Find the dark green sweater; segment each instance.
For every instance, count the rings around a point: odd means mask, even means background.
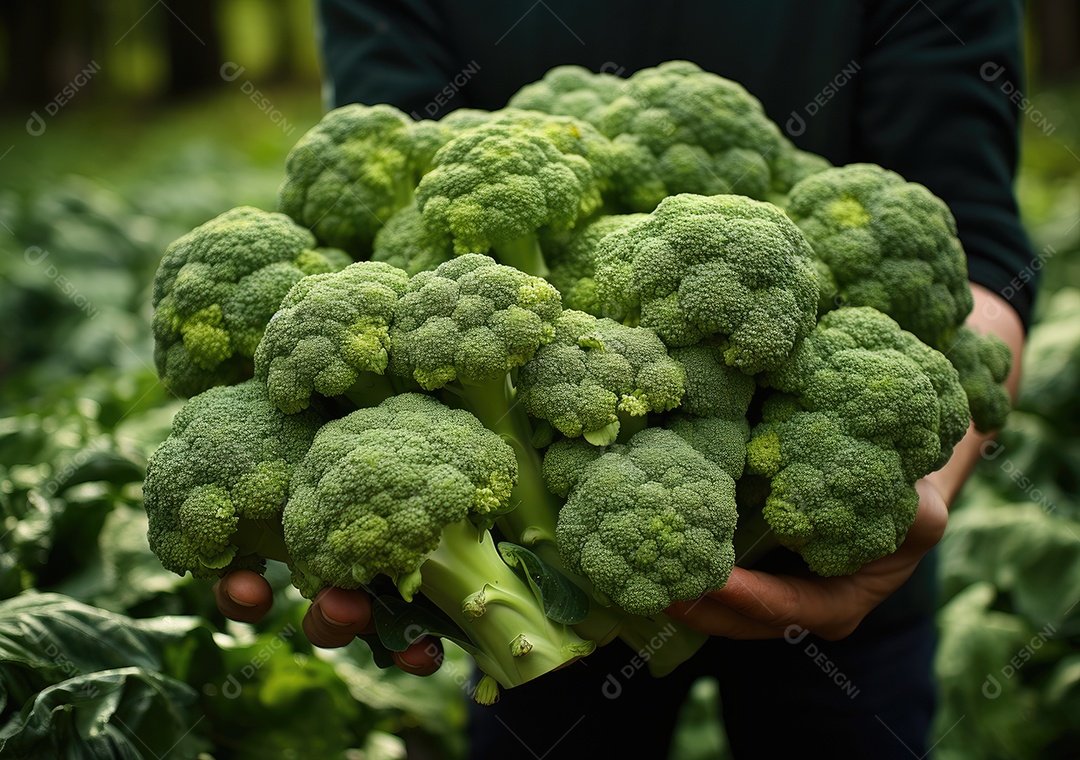
[[[824,155],[835,163],[876,162],[928,187],[951,206],[969,259],[970,279],[1006,296],[1027,324],[1034,291],[1032,252],[1020,223],[1012,188],[1017,158],[1018,109],[1003,82],[1021,91],[1021,9],[1020,0],[883,0],[759,0],[753,3],[721,0],[664,3],[635,0],[320,0],[326,70],[332,87],[331,104],[387,102],[422,118],[435,118],[458,107],[500,108],[521,85],[537,80],[552,66],[571,63],[622,75],[672,59],[686,59],[743,84],[799,147]]]

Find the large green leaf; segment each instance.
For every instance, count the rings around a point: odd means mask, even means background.
[[[1080,524],[1047,513],[1034,503],[960,509],[952,516],[941,546],[941,574],[943,590],[947,599],[976,581],[989,581],[1000,591],[1013,610],[1022,615],[1036,628],[1052,623],[1064,636],[1080,632]]]
[[[936,717],[935,732],[942,740],[934,755],[942,760],[966,760],[970,758],[1012,758],[1043,757],[1042,751],[1054,735],[1067,727],[1056,722],[1043,706],[1039,685],[1040,675],[1062,654],[1064,643],[1054,640],[1052,628],[1037,629],[1020,616],[991,609],[997,599],[997,591],[991,583],[976,583],[958,594],[941,610],[939,617],[941,635],[935,665],[942,705]]]
[[[177,680],[143,668],[128,667],[77,675],[38,692],[0,730],[0,753],[11,757],[100,759],[127,758],[159,758],[168,753],[176,757],[190,757],[209,746],[200,735],[192,731],[202,719],[198,711],[191,709],[198,695],[191,687]]]

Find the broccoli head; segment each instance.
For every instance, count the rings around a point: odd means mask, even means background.
[[[484,517],[506,510],[518,470],[512,449],[468,412],[449,408],[429,396],[409,393],[394,396],[378,406],[361,409],[325,425],[293,477],[293,496],[283,516],[286,546],[304,575],[298,587],[310,595],[326,584],[353,589],[383,574],[395,580],[408,600],[417,587],[420,565],[437,547],[444,527],[471,516]]]
[[[593,165],[580,155],[561,152],[558,146],[541,132],[525,125],[490,123],[461,132],[436,154],[432,171],[422,179],[415,195],[425,224],[433,234],[452,237],[456,253],[485,253],[493,248],[500,261],[540,276],[547,274],[536,235],[539,228],[569,229],[580,217],[596,211],[601,201]]]
[[[159,376],[172,393],[183,396],[195,395],[212,386],[237,382],[252,376],[252,359],[265,327],[292,286],[306,275],[337,271],[351,261],[341,250],[315,248],[314,236],[282,214],[265,212],[251,207],[237,207],[200,226],[170,244],[161,260],[153,285],[155,360]]]
[[[461,628],[480,667],[499,684],[510,688],[592,651],[594,644],[577,637],[568,627],[546,618],[541,597],[502,560],[486,530],[476,525],[509,508],[511,489],[518,474],[513,449],[466,411],[448,408],[429,396],[406,393],[326,424],[316,437],[309,452],[293,474],[293,497],[285,508],[283,521],[286,544],[297,569],[293,583],[310,597],[325,585],[356,589],[382,575],[392,577],[407,602],[418,592],[434,603]],[[476,697],[491,702],[498,687],[489,683]]]
[[[602,316],[600,305],[597,298],[595,278],[596,264],[596,251],[600,241],[611,232],[640,222],[648,217],[644,214],[626,214],[622,215],[602,215],[570,231],[545,235],[541,241],[549,271],[547,278],[562,294],[564,307]]]
[[[733,535],[736,521],[734,479],[671,431],[651,427],[634,435],[626,445],[617,444],[596,456],[587,451],[574,455],[561,449],[588,447],[584,442],[565,440],[554,443],[545,458],[544,473],[550,487],[568,498],[558,517],[557,536],[559,548],[568,568],[591,579],[597,594],[633,614],[653,615],[678,600],[690,600],[724,586],[734,563]]]
[[[517,384],[517,398],[530,415],[550,421],[555,428],[569,437],[584,436],[591,444],[602,445],[613,443],[620,430],[620,418],[641,417],[650,412],[663,412],[677,407],[682,397],[686,378],[683,367],[669,356],[666,348],[653,331],[642,327],[628,327],[608,319],[599,319],[580,311],[564,311],[556,322],[553,341],[540,347],[534,358],[520,369]]]
[[[967,402],[956,371],[946,358],[902,329],[889,317],[867,306],[830,312],[782,368],[763,375],[759,381],[782,392],[764,403],[762,422],[754,428],[746,462],[750,472],[771,479],[771,490],[762,513],[781,543],[800,552],[813,571],[823,575],[850,574],[866,563],[896,550],[913,520],[918,503],[914,482],[943,465],[968,427]]]
[[[690,346],[713,334],[724,342],[724,362],[749,374],[779,366],[814,327],[819,290],[808,243],[792,222],[775,206],[740,196],[677,195],[665,199],[644,221],[613,231],[602,239],[597,249],[596,291],[605,313],[624,322],[653,328],[669,347]]]
[[[946,204],[920,184],[907,182],[899,175],[872,164],[853,164],[820,172],[800,182],[790,193],[786,210],[802,230],[817,256],[830,268],[835,286],[832,306],[869,306],[892,316],[902,327],[936,348],[943,349],[973,308],[964,251],[957,237],[955,222]]]
[[[844,418],[828,411],[806,411],[793,399],[782,394],[769,398],[763,406],[763,421],[755,427],[747,452],[748,472],[769,478],[770,488],[762,513],[777,542],[800,553],[812,571],[822,576],[849,575],[866,563],[894,552],[900,546],[917,512],[919,498],[898,451],[847,432]]]
[[[601,132],[613,140],[630,135],[651,152],[658,163],[660,179],[669,194],[690,193],[705,195],[736,194],[764,200],[772,194],[787,192],[795,175],[788,156],[796,150],[764,112],[761,104],[740,85],[685,61],[671,61],[635,73],[625,82],[622,95],[609,103],[596,118]]]
[[[552,68],[539,81],[526,85],[510,98],[507,106],[551,114],[572,116],[597,126],[604,109],[623,94],[626,81],[615,75],[607,73],[595,73],[581,66],[565,65]]]
[[[255,355],[255,375],[266,383],[270,398],[279,409],[290,414],[308,407],[313,390],[328,397],[346,393],[365,372],[381,375],[387,369],[390,340],[390,326],[398,299],[408,287],[408,276],[401,270],[381,262],[356,262],[338,272],[310,276],[301,280],[291,289],[268,325]]]
[[[1011,369],[1012,355],[1008,345],[994,334],[979,334],[962,325],[956,332],[954,341],[945,354],[958,371],[961,384],[967,396],[971,416],[976,428],[983,433],[999,429],[1004,425],[1011,408],[1011,400],[1004,383]]]
[[[289,484],[293,468],[302,460],[323,420],[312,411],[286,416],[272,405],[261,382],[250,380],[238,385],[212,388],[190,399],[174,418],[170,436],[155,450],[148,462],[143,491],[149,522],[149,545],[164,567],[181,575],[188,571],[200,578],[217,577],[241,568],[262,571],[266,558],[288,561],[282,540],[281,511],[289,496]]]
[[[408,289],[398,302],[391,331],[390,369],[394,374],[412,378],[425,390],[437,389],[455,380],[479,383],[504,380],[507,372],[531,359],[538,347],[554,338],[554,323],[561,311],[561,299],[558,291],[544,280],[500,264],[486,256],[473,254],[456,257],[430,272],[421,272],[410,279]]]
[[[321,241],[347,250],[357,258],[366,258],[376,232],[400,209],[408,205],[421,178],[428,170],[435,151],[451,136],[451,131],[432,122],[416,122],[394,107],[385,104],[371,105],[350,104],[331,111],[299,140],[286,159],[286,178],[279,192],[279,209],[312,230]]]

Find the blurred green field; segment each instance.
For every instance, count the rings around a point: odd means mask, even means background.
[[[210,98],[172,107],[96,107],[63,113],[37,138],[26,132],[26,115],[7,112],[0,122],[0,663],[0,749],[33,757],[46,739],[87,748],[101,757],[298,757],[399,758],[464,756],[465,660],[453,654],[438,676],[426,680],[375,669],[362,644],[331,653],[310,648],[298,627],[305,606],[281,571],[270,574],[279,593],[271,618],[254,627],[227,622],[216,612],[208,584],[164,572],[146,546],[139,488],[147,455],[165,436],[178,403],[164,392],[153,371],[149,292],[159,257],[170,240],[236,204],[273,208],[287,150],[322,112],[315,86],[264,92],[279,117],[271,119],[236,82]],[[939,758],[1067,758],[1080,752],[1080,440],[1080,90],[1065,87],[1033,93],[1046,123],[1026,122],[1020,192],[1024,216],[1045,269],[1020,407],[964,494],[942,546]],[[716,688],[703,680],[687,706],[673,758],[717,757],[723,750],[722,730],[715,718]]]

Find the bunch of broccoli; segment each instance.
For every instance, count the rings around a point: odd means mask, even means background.
[[[451,638],[472,653],[485,676],[474,693],[480,702],[581,657],[618,636],[636,648],[669,625],[664,608],[723,587],[736,561],[735,538],[762,521],[773,541],[798,552],[819,575],[844,575],[897,549],[916,515],[916,481],[943,465],[972,421],[982,430],[1000,426],[1009,404],[1002,385],[1012,358],[1002,342],[974,334],[962,324],[972,308],[965,261],[948,208],[924,188],[874,165],[833,166],[789,143],[744,88],[686,62],[670,62],[623,79],[574,67],[558,67],[495,113],[462,109],[437,122],[416,122],[390,106],[350,106],[333,111],[302,138],[288,158],[278,213],[236,208],[188,233],[167,249],[154,284],[154,330],[159,374],[174,394],[191,397],[148,465],[144,490],[152,548],[168,569],[204,578],[285,561],[300,592],[311,598],[326,586],[366,589],[375,599],[376,653],[403,649],[424,632]],[[657,675],[671,670],[700,647],[704,636],[676,625],[677,633],[648,662]]]

